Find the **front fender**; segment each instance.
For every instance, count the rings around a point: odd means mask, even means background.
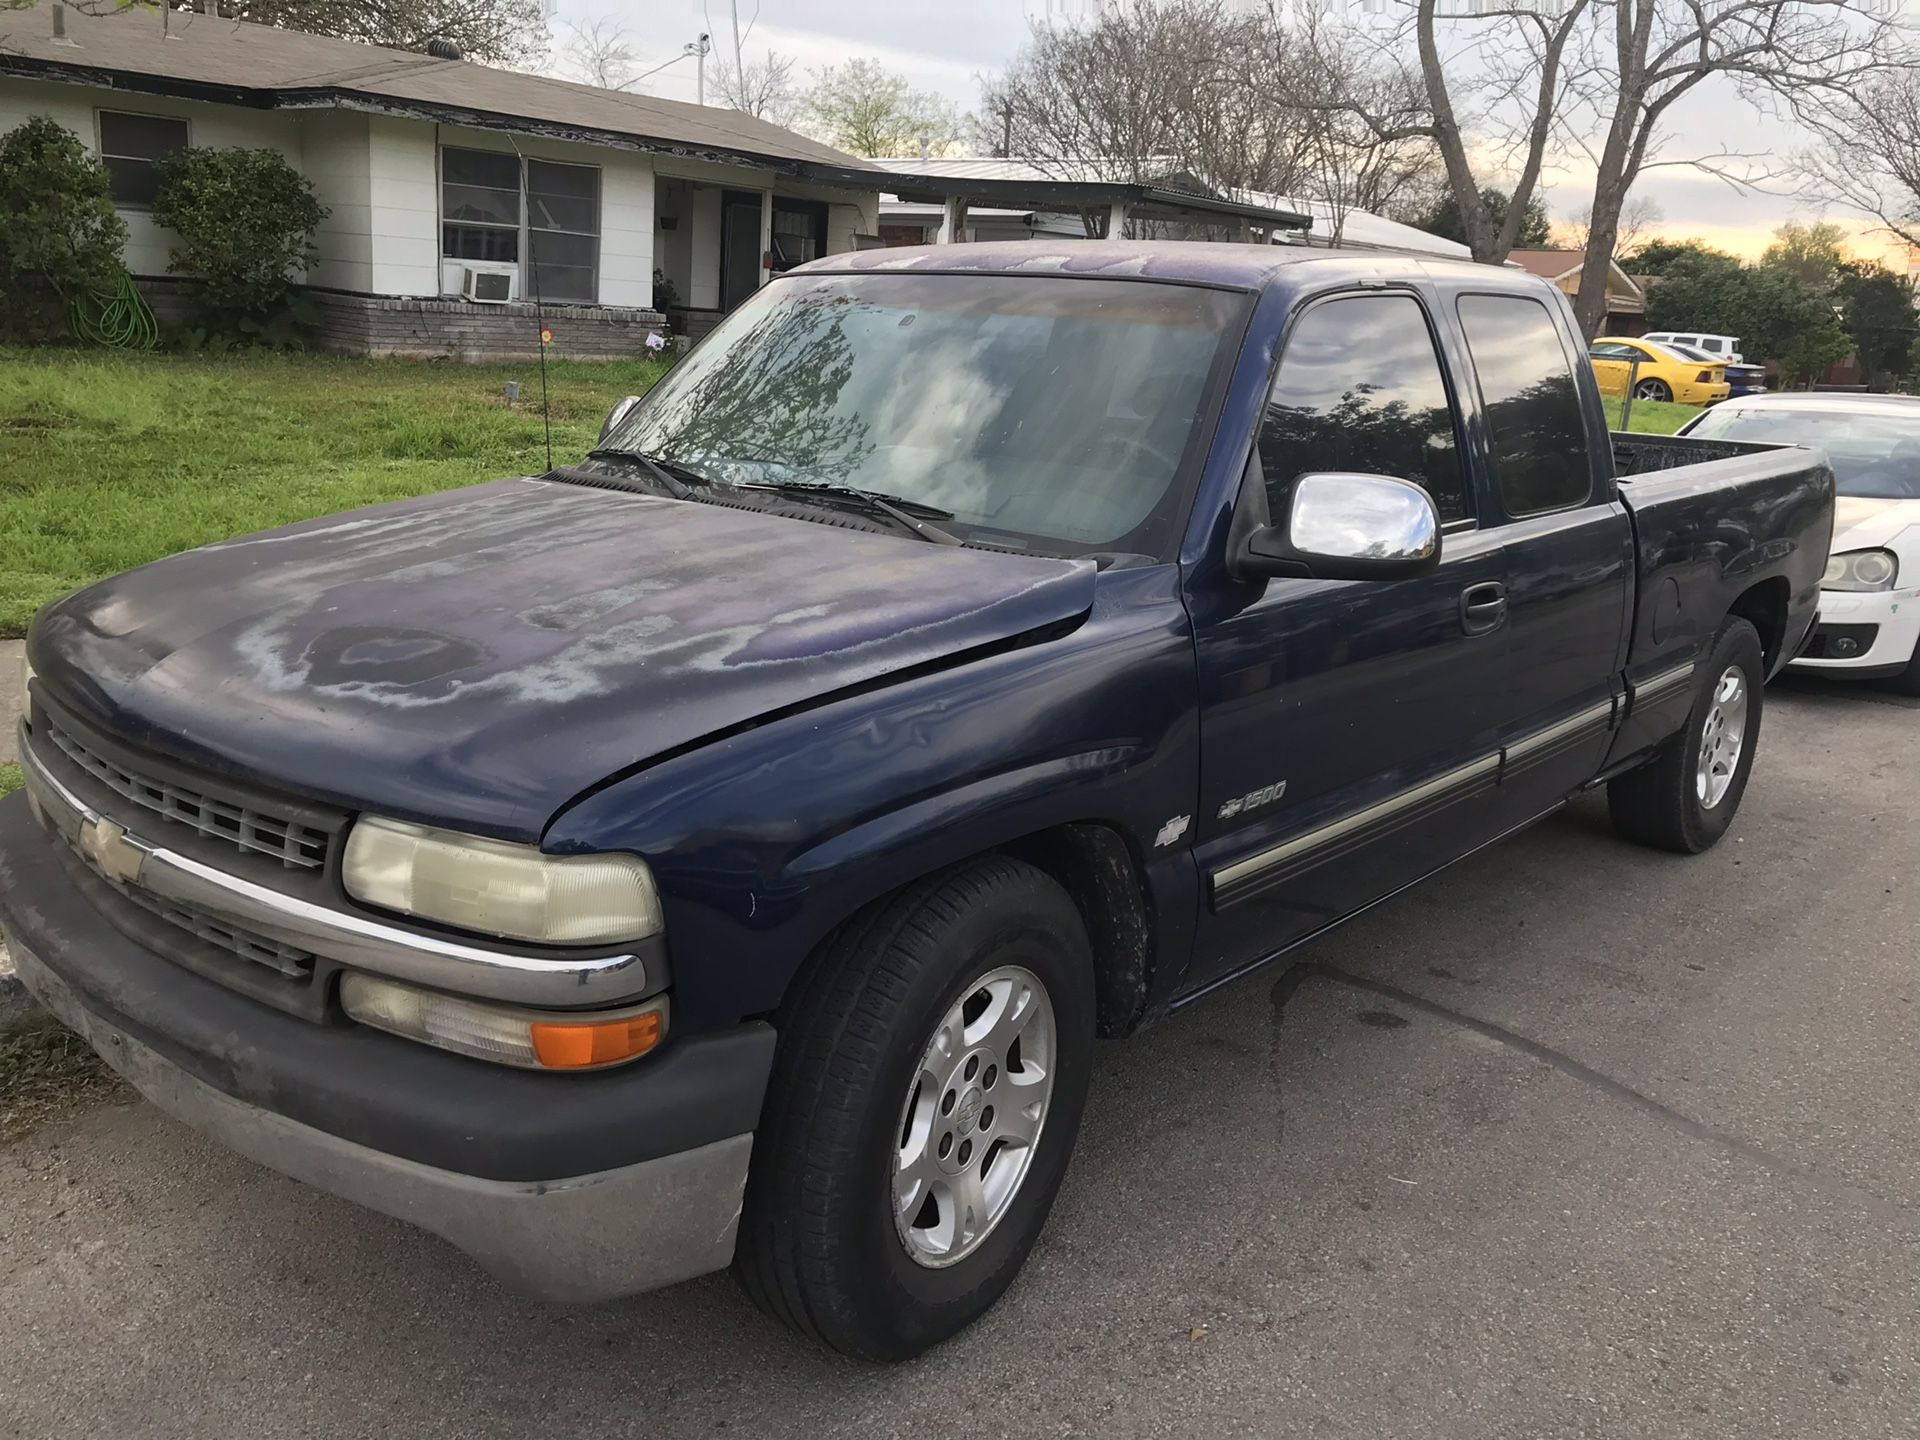
[[[687,1029],[715,1027],[776,1009],[792,977],[820,941],[859,907],[919,876],[1056,826],[1089,821],[1111,825],[1147,863],[1162,945],[1190,937],[1193,895],[1181,817],[1191,815],[1198,784],[1197,688],[1190,634],[1171,565],[1104,574],[1088,621],[1071,634],[854,694],[712,742],[587,796],[562,813],[545,834],[549,852],[627,849],[646,856],[661,888],[674,976],[676,1022]]]

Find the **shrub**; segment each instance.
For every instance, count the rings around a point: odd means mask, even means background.
[[[0,138],[0,318],[0,326],[25,339],[43,339],[59,332],[63,307],[87,292],[111,289],[119,275],[126,228],[112,205],[106,168],[74,133],[47,116],[33,116]]]
[[[291,336],[287,326],[297,284],[291,272],[315,260],[311,236],[329,212],[319,203],[310,184],[278,152],[268,149],[190,149],[176,152],[162,160],[154,220],[177,233],[180,242],[171,253],[169,270],[200,276],[206,283],[200,297],[201,321],[209,332],[277,343]]]

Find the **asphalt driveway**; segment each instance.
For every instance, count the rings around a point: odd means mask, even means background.
[[[983,1325],[919,1362],[883,1371],[824,1357],[762,1320],[724,1276],[598,1310],[539,1308],[506,1296],[440,1243],[258,1170],[139,1106],[105,1106],[0,1152],[0,1435],[128,1437],[662,1435],[1113,1435],[1909,1437],[1920,1431],[1920,900],[1920,706],[1849,687],[1793,684],[1773,691],[1758,769],[1733,836],[1710,855],[1686,862],[1615,843],[1594,799],[1357,922],[1297,966],[1260,976],[1129,1042],[1103,1047],[1081,1151],[1029,1272]]]

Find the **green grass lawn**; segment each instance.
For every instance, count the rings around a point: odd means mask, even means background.
[[[0,636],[18,636],[40,605],[87,582],[193,546],[330,512],[545,469],[537,363],[490,366],[279,355],[205,358],[70,351],[0,350]],[[599,363],[550,364],[555,461],[582,456],[615,399],[647,389],[665,369],[655,361]],[[521,382],[521,400],[510,410],[503,397],[507,380]]]
[[[1701,413],[1701,407],[1654,401],[1635,401],[1632,408],[1630,430],[1637,433],[1672,434],[1688,421]],[[1607,398],[1604,402],[1611,426],[1616,429],[1620,428],[1622,401]]]
[[[22,773],[18,764],[13,762],[0,762],[0,798],[21,788],[24,782]]]

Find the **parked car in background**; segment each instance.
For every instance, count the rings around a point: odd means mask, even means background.
[[[797,268],[757,291],[643,399],[622,401],[580,464],[297,525],[175,556],[55,601],[33,623],[19,756],[26,792],[0,800],[0,925],[25,984],[157,1104],[264,1164],[442,1235],[515,1287],[551,1299],[608,1299],[731,1265],[767,1312],[846,1352],[897,1360],[953,1335],[1006,1291],[1035,1243],[1071,1157],[1101,1036],[1122,1036],[1247,974],[1405,887],[1602,785],[1623,838],[1685,854],[1711,847],[1734,821],[1761,734],[1766,684],[1812,625],[1834,506],[1825,458],[1799,449],[1610,434],[1566,297],[1539,278],[1482,265],[1262,246],[1085,241],[856,251]],[[1163,1241],[1117,1229],[1113,1258]],[[1219,1123],[1197,1093],[1187,1125]]]
[[[1819,624],[1807,648],[1793,663],[1800,669],[1861,678],[1878,678],[1901,694],[1920,694],[1920,398],[1842,394],[1794,393],[1730,401],[1688,423],[1679,434],[1700,438],[1799,444],[1823,448],[1835,472],[1838,494],[1832,553],[1822,584]]]
[[[1729,363],[1739,363],[1743,360],[1738,337],[1704,332],[1663,332],[1648,332],[1640,338],[1654,343],[1675,344],[1702,351],[1711,358]]]
[[[1727,362],[1722,367],[1729,387],[1729,398],[1766,393],[1769,387],[1767,373],[1763,366],[1743,363]],[[1659,342],[1666,348],[1688,359],[1708,363],[1719,363],[1716,357],[1702,350],[1675,342]]]
[[[1655,343],[1626,337],[1606,337],[1590,342],[1588,354],[1601,393],[1611,396],[1625,396],[1630,388],[1634,399],[1706,406],[1726,398],[1730,392],[1723,365],[1717,362],[1705,365]]]

